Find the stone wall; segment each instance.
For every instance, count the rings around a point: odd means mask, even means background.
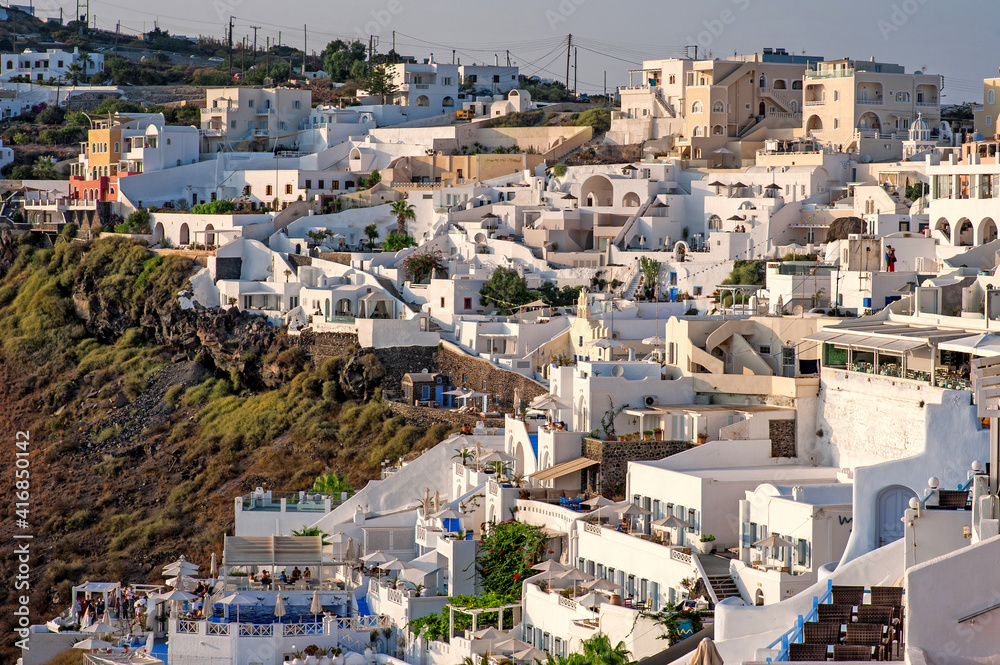
[[[771,457],[797,457],[796,432],[796,427],[795,420],[770,420],[768,424],[769,426],[769,437],[771,441]]]
[[[623,490],[627,472],[627,461],[642,461],[659,460],[686,450],[692,447],[692,443],[677,441],[606,441],[585,437],[582,444],[583,456],[600,462],[602,492],[619,490],[619,485]]]
[[[436,366],[430,369],[450,377],[451,385],[491,394],[489,401],[490,409],[508,413],[513,410],[514,389],[518,389],[521,402],[525,405],[536,396],[548,393],[547,389],[536,381],[515,372],[500,368],[483,359],[470,356],[449,343],[443,343],[435,355]]]

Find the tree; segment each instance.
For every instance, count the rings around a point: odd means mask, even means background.
[[[36,179],[47,180],[57,179],[58,175],[55,169],[55,164],[52,157],[39,156],[33,164],[33,174]]]
[[[385,251],[396,252],[409,247],[414,247],[418,245],[411,236],[397,233],[389,233],[382,245],[382,246]]]
[[[429,280],[436,273],[445,270],[445,268],[440,251],[429,251],[411,254],[404,262],[404,270],[411,278],[413,282],[419,284]]]
[[[373,223],[368,225],[364,229],[364,235],[368,238],[369,246],[370,250],[373,249],[374,243],[379,237],[379,231],[376,225]]]
[[[497,267],[490,278],[483,286],[480,292],[480,304],[484,306],[492,304],[502,313],[510,314],[517,308],[532,300],[532,293],[528,289],[525,278],[519,275],[517,271],[511,268]]]
[[[333,81],[342,82],[352,77],[352,69],[359,61],[364,69],[366,62],[366,45],[359,40],[347,41],[336,39],[328,44],[321,54],[323,69],[328,73]]]
[[[390,210],[396,216],[397,224],[397,234],[403,236],[407,235],[406,226],[407,221],[411,221],[415,219],[415,207],[407,203],[405,199],[400,199],[392,204]]]
[[[77,86],[81,77],[83,77],[85,73],[82,65],[78,62],[74,62],[67,68],[67,72],[73,85]]]
[[[380,97],[382,105],[386,103],[386,98],[392,95],[397,91],[398,87],[394,82],[394,78],[393,71],[383,64],[372,67],[368,72],[364,82],[366,88],[369,93]]]
[[[534,574],[532,567],[540,563],[548,551],[548,535],[539,527],[516,521],[510,521],[486,526],[487,530],[477,546],[475,565],[481,588],[486,592],[520,599],[523,579]]]
[[[310,491],[325,493],[340,493],[345,492],[354,493],[354,488],[347,480],[346,474],[342,475],[335,473],[320,475],[315,481]]]
[[[537,291],[538,297],[551,307],[570,306],[575,305],[579,297],[579,292],[582,287],[576,286],[577,287],[564,286],[561,291],[552,281],[546,281],[541,285]]]
[[[640,258],[640,265],[644,278],[643,287],[645,299],[651,299],[655,293],[660,271],[660,263],[644,256]]]

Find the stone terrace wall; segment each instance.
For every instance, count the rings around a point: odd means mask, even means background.
[[[582,448],[583,456],[600,462],[602,491],[616,490],[620,485],[624,487],[627,471],[627,462],[657,460],[688,450],[693,444],[687,442],[669,441],[604,441],[587,437],[583,441]]]
[[[435,355],[436,367],[431,370],[450,376],[452,386],[493,394],[490,401],[491,409],[509,413],[513,408],[513,400],[515,387],[519,390],[521,402],[525,405],[536,396],[548,393],[546,388],[533,380],[515,372],[500,368],[485,360],[470,356],[448,342],[444,342]]]

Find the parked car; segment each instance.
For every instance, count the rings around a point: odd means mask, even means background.
[[[220,57],[212,57],[208,59],[210,60],[208,61],[215,62],[224,62],[224,58]]]

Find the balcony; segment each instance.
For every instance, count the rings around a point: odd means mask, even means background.
[[[915,103],[915,106],[920,107],[939,107],[939,100],[932,100],[930,101],[919,101]]]
[[[269,107],[262,108],[257,108],[255,111],[256,115],[269,115],[274,113],[274,109]]]
[[[73,199],[66,197],[55,197],[51,198],[26,199],[23,207],[27,210],[96,210],[96,200]]]
[[[805,73],[805,78],[810,79],[821,79],[844,78],[853,77],[855,73],[854,67],[848,67],[846,68],[813,71],[808,69]]]
[[[206,129],[201,131],[203,131],[203,135],[207,137],[220,137],[226,135],[226,131],[223,129]]]
[[[821,106],[826,104],[825,96],[819,99],[807,100],[803,102],[804,106],[810,107],[811,106]]]
[[[239,106],[221,106],[217,107],[209,107],[201,109],[201,115],[209,115],[213,113],[231,112],[235,112],[239,110]]]
[[[252,131],[254,137],[269,137],[269,129],[256,129]]]
[[[860,96],[856,99],[856,103],[862,105],[866,105],[881,106],[885,103],[882,97],[870,97]]]

